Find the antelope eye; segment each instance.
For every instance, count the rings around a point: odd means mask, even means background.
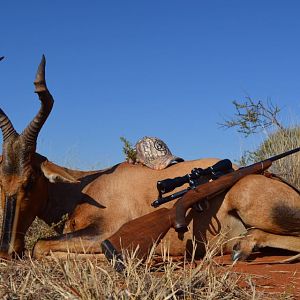
[[[32,177],[30,177],[26,184],[25,183],[24,187],[26,191],[30,191],[33,187],[34,183],[34,178]]]

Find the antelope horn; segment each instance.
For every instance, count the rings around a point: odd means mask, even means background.
[[[3,135],[3,140],[4,142],[7,141],[10,136],[16,136],[18,135],[13,126],[11,122],[7,116],[0,107],[0,125]],[[1,56],[0,59],[0,61],[4,59],[4,56]]]
[[[3,135],[3,142],[5,142],[7,141],[9,137],[14,136],[14,137],[18,136],[18,134],[14,128],[11,122],[7,116],[0,107],[0,125]]]
[[[34,82],[35,88],[35,93],[37,93],[41,102],[41,106],[39,111],[35,117],[23,132],[22,134],[26,142],[31,145],[35,145],[37,140],[38,134],[49,115],[52,109],[54,101],[50,93],[47,88],[45,78],[45,68],[46,62],[44,54],[37,71],[36,77]]]

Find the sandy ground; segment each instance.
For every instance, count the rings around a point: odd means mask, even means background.
[[[244,262],[238,262],[233,265],[229,255],[225,255],[221,257],[217,257],[215,260],[219,263],[225,266],[232,271],[240,273],[244,279],[244,275],[251,275],[252,281],[256,289],[260,291],[273,292],[277,294],[292,294],[296,299],[300,299],[300,261],[289,263],[273,263],[290,257],[291,255],[282,251],[280,254],[280,251],[269,250],[268,254],[260,253],[255,253],[250,257],[250,261]],[[242,278],[240,284],[245,285]]]

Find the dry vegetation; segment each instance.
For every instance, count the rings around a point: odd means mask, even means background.
[[[256,151],[250,152],[246,152],[242,159],[242,163],[245,164],[262,160],[280,153],[296,148],[300,146],[300,127],[292,127],[287,129],[279,130],[268,135],[266,140],[262,143]],[[280,176],[296,187],[300,189],[300,179],[299,175],[300,163],[300,154],[298,153],[286,157],[282,159],[275,162],[272,166],[270,170],[276,174],[276,175]]]
[[[217,264],[213,259],[217,249],[210,249],[207,255],[201,262],[192,260],[181,259],[177,260],[168,256],[166,251],[163,258],[158,259],[152,256],[147,262],[143,263],[132,255],[127,257],[124,274],[117,273],[108,262],[96,258],[84,259],[69,258],[65,260],[59,260],[54,257],[43,261],[37,261],[28,257],[14,262],[0,261],[0,299],[44,299],[272,299],[293,299],[288,295],[284,296],[258,292],[250,276],[233,272],[229,269]],[[241,288],[240,282],[244,282]]]

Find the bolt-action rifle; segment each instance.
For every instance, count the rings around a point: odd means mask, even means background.
[[[294,149],[242,168],[222,176],[212,181],[203,184],[187,192],[176,202],[172,208],[161,208],[150,213],[135,219],[126,223],[113,235],[101,243],[103,251],[107,259],[111,260],[116,256],[116,262],[115,266],[116,270],[121,272],[124,267],[122,261],[122,249],[127,250],[137,250],[136,255],[140,258],[145,258],[148,254],[154,244],[158,244],[160,241],[172,227],[179,233],[187,232],[186,215],[187,210],[192,207],[195,203],[218,194],[232,187],[237,181],[246,176],[252,174],[259,174],[270,167],[273,162],[284,157],[300,151],[300,147]]]

